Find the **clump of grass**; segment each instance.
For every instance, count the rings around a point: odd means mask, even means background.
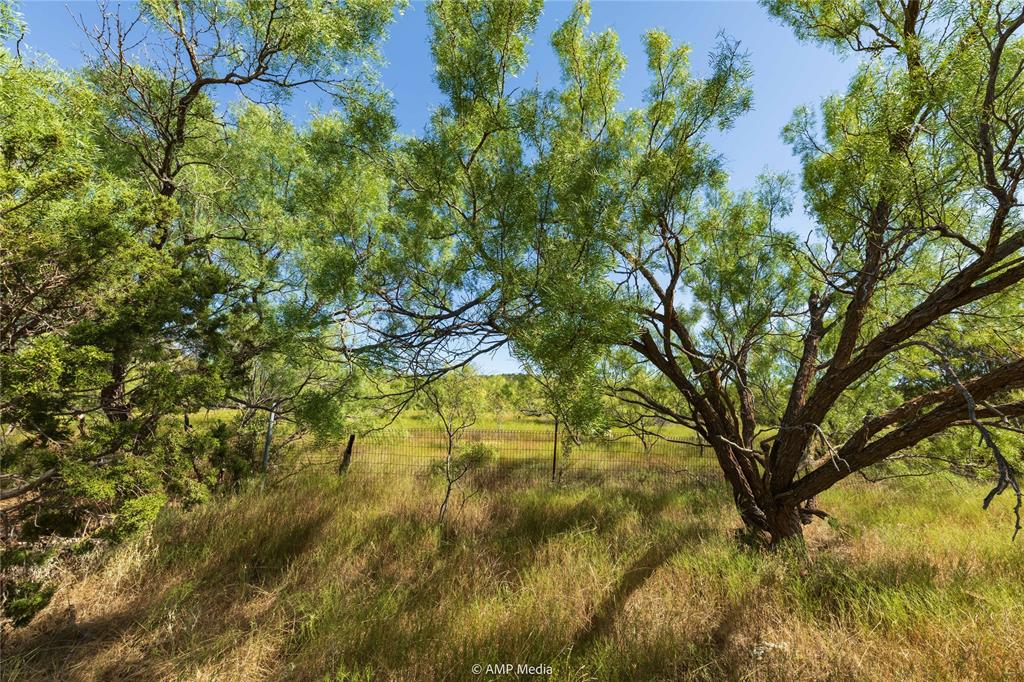
[[[473,679],[472,665],[505,662],[551,665],[553,680],[632,679],[991,679],[1024,676],[1017,644],[1024,619],[1024,565],[1007,532],[1008,510],[979,513],[977,487],[944,479],[840,488],[821,500],[838,521],[809,528],[809,558],[762,554],[739,546],[730,536],[736,522],[725,490],[666,480],[521,488],[478,476],[473,494],[449,517],[443,542],[436,521],[441,489],[420,479],[376,480],[305,475],[264,493],[253,490],[199,508],[162,514],[149,534],[115,550],[98,569],[63,587],[36,622],[12,635],[5,649],[4,675],[10,679],[309,679],[368,680]]]

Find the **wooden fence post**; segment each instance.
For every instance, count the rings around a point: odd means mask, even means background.
[[[351,459],[354,443],[356,436],[355,434],[351,434],[346,445],[339,467],[339,473],[343,473],[348,469]]]

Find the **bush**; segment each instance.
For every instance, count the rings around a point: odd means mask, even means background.
[[[152,522],[167,503],[168,499],[163,493],[151,493],[126,501],[121,507],[111,534],[114,540],[123,540],[137,534],[148,526]]]
[[[444,459],[438,461],[433,465],[431,473],[442,478],[446,476],[446,471],[450,471],[451,480],[457,480],[470,471],[483,467],[495,458],[496,452],[493,447],[484,443],[473,443],[463,448],[458,448],[457,452],[453,453],[449,470]]]

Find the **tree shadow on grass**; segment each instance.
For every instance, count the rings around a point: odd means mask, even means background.
[[[448,625],[460,617],[459,590],[469,590],[469,596],[488,598],[493,595],[495,575],[511,582],[528,577],[547,547],[563,535],[581,532],[603,535],[629,514],[639,515],[646,526],[677,500],[679,490],[668,487],[636,489],[625,488],[585,490],[582,496],[579,488],[554,488],[539,493],[512,489],[495,491],[499,498],[489,498],[493,507],[475,530],[457,536],[449,544],[439,545],[433,554],[420,554],[419,578],[410,585],[393,561],[394,553],[432,528],[432,518],[413,514],[383,514],[372,520],[361,535],[364,579],[357,587],[365,603],[386,603],[377,617],[363,621],[359,648],[339,647],[334,662],[347,668],[398,671],[419,666],[427,642],[436,640]],[[451,608],[437,611],[436,604],[451,604]],[[300,651],[303,645],[295,641],[293,651]],[[499,648],[509,644],[505,640],[493,645]],[[395,590],[397,584],[405,584],[407,589]]]
[[[269,508],[249,509],[230,519],[230,529],[219,526],[227,521],[217,514],[204,521],[191,518],[162,533],[160,558],[142,569],[151,584],[143,583],[115,608],[97,609],[94,618],[71,621],[52,608],[51,629],[37,628],[4,653],[19,658],[23,669],[18,679],[155,679],[216,664],[226,649],[274,617],[260,612],[260,595],[288,588],[289,568],[315,547],[332,513],[318,509],[298,514],[277,514],[272,500]],[[422,574],[408,585],[408,562],[395,562],[395,557],[417,547],[424,551],[424,533],[432,529],[432,517],[422,515],[415,505],[399,514],[385,511],[365,523],[352,550],[360,556],[359,580],[342,592],[353,595],[346,608],[377,604],[377,616],[363,623],[358,646],[337,648],[332,662],[392,671],[415,665],[427,645],[438,638],[439,617],[454,618],[458,609],[438,611],[435,604],[453,596],[453,585],[488,587],[489,575],[518,575],[535,562],[545,547],[563,533],[606,533],[629,515],[638,516],[642,528],[656,521],[669,506],[696,511],[708,502],[682,493],[677,485],[592,488],[560,487],[537,494],[509,488],[475,531],[454,547],[422,552]],[[680,534],[646,553],[624,576],[617,590],[603,602],[584,637],[595,638],[609,630],[626,600],[688,539]],[[279,674],[287,676],[286,662],[301,663],[305,635],[298,631],[281,643]],[[490,554],[494,563],[480,563],[481,553]],[[463,584],[464,577],[480,570],[485,572]],[[683,528],[694,536],[701,528]]]
[[[168,566],[163,570],[169,573],[139,586],[129,600],[118,608],[87,618],[78,618],[73,600],[84,598],[74,593],[56,599],[52,607],[25,630],[17,633],[4,644],[5,665],[17,670],[17,679],[160,679],[157,666],[175,652],[188,652],[194,665],[209,663],[224,652],[214,647],[206,651],[194,643],[215,641],[234,630],[241,632],[250,630],[253,623],[229,615],[258,592],[273,591],[284,580],[288,567],[311,549],[331,515],[325,512],[303,518],[283,520],[280,526],[263,526],[251,535],[238,539],[198,566]],[[127,657],[116,657],[116,644],[137,638],[144,642]],[[189,626],[170,627],[169,623],[179,612],[191,615]],[[87,599],[103,599],[105,595],[95,594]]]
[[[625,571],[615,586],[605,597],[594,611],[586,624],[579,630],[574,639],[575,648],[585,649],[604,636],[610,634],[629,597],[646,584],[656,571],[663,566],[687,544],[702,535],[713,531],[710,527],[700,524],[692,524],[678,530],[669,540],[653,545]]]
[[[502,459],[488,464],[482,468],[473,472],[471,480],[472,485],[484,490],[491,491],[528,486],[534,486],[546,480],[550,475],[550,471],[545,462],[535,459],[521,458],[523,459]]]
[[[557,496],[561,491],[570,496],[575,490],[562,488],[551,498],[510,499],[506,501],[507,513],[498,515],[495,519],[496,525],[488,531],[509,560],[519,565],[532,563],[536,555],[551,540],[563,534],[584,531],[600,534],[609,530],[631,511],[639,514],[645,524],[659,516],[678,496],[678,489],[666,486],[659,489],[638,490],[626,488],[610,490],[595,489],[594,493],[566,504]]]

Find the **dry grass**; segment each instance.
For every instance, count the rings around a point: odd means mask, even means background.
[[[435,528],[439,490],[412,480],[373,481],[305,476],[264,494],[253,491],[186,513],[167,513],[148,537],[120,548],[84,577],[65,586],[35,623],[11,636],[5,647],[4,679],[370,680],[492,679],[470,673],[473,663],[549,664],[556,680],[1024,679],[1020,645],[1024,614],[1022,545],[1009,540],[1010,518],[1005,500],[991,513],[979,511],[979,488],[936,480],[834,491],[821,501],[840,521],[812,526],[810,560],[763,554],[740,548],[729,535],[736,522],[722,490],[653,481],[586,486],[511,488],[492,483],[455,510],[445,534]]]

